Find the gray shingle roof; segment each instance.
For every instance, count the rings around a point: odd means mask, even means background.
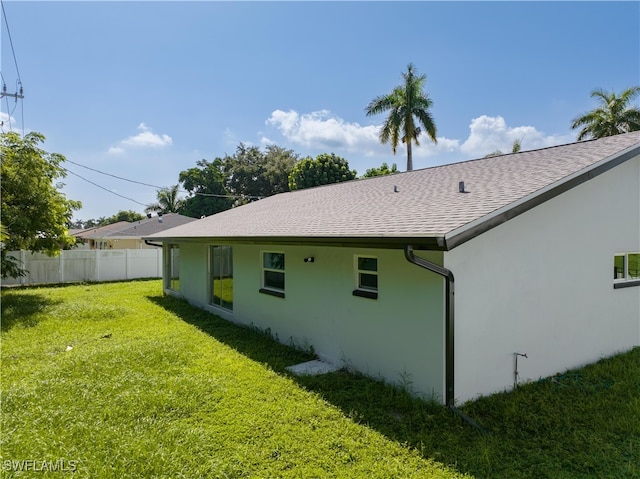
[[[411,238],[416,244],[433,245],[434,241],[444,248],[451,248],[511,217],[524,211],[616,164],[640,153],[640,131],[617,136],[507,155],[462,162],[403,173],[330,185],[276,195],[159,233],[149,238],[170,240],[204,238],[247,241],[258,240],[280,241],[349,242],[360,241],[375,244],[401,242]],[[459,193],[459,181],[464,181],[466,193]],[[501,221],[494,218],[499,214],[505,216]]]
[[[121,221],[100,227],[88,228],[77,232],[74,236],[85,239],[102,238],[111,233],[129,227],[132,223],[125,221]]]
[[[123,239],[140,238],[167,230],[182,225],[195,221],[195,219],[182,215],[174,213],[167,213],[160,218],[156,216],[133,222],[121,222],[103,227],[83,233],[78,236],[84,239]]]

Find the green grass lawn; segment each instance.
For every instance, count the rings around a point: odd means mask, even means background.
[[[362,376],[339,372],[316,377],[291,378],[283,368],[310,358],[308,354],[290,349],[251,329],[239,327],[161,293],[161,282],[151,281],[3,290],[2,295],[2,388],[0,446],[2,477],[103,477],[266,478],[279,477],[450,478],[468,476],[479,478],[640,478],[640,348],[589,367],[519,387],[516,391],[487,397],[465,405],[463,410],[491,432],[483,435],[441,406],[412,398],[406,392]],[[36,460],[35,467],[43,469],[42,461],[75,461],[76,472],[42,471],[12,472],[27,460]]]

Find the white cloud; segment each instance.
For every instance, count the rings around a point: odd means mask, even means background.
[[[0,112],[0,122],[2,122],[2,127],[4,128],[10,124],[13,125],[16,121],[6,113],[2,112]]]
[[[572,138],[568,136],[562,136],[546,135],[532,126],[509,127],[502,116],[491,117],[483,115],[472,120],[469,126],[470,136],[459,146],[462,152],[473,157],[480,157],[497,150],[507,153],[511,151],[515,139],[521,141],[523,151],[546,147],[571,142]]]
[[[144,123],[140,123],[138,126],[139,133],[124,140],[121,143],[128,146],[143,147],[148,147],[159,148],[171,145],[172,141],[171,137],[165,134],[161,135],[152,132],[151,128],[147,127]]]
[[[163,148],[169,146],[173,143],[172,139],[169,135],[165,134],[160,135],[153,132],[151,128],[144,123],[140,123],[137,128],[139,132],[137,135],[131,136],[119,142],[117,146],[109,147],[108,154],[113,155],[122,155],[128,149],[124,147],[142,148]]]
[[[227,128],[226,128],[224,132],[224,140],[226,145],[230,146],[235,148],[238,144],[238,140],[237,136],[231,129]]]
[[[340,118],[333,115],[327,110],[322,110],[300,115],[292,109],[287,112],[280,110],[275,110],[267,120],[266,124],[275,126],[287,140],[306,147],[318,149],[345,150],[349,152],[357,151],[366,155],[372,155],[379,150],[378,132],[379,126],[362,126],[357,123],[349,123]]]
[[[26,133],[20,129],[16,127],[16,121],[14,117],[4,112],[0,112],[0,132],[14,132],[23,135]]]
[[[119,147],[110,147],[108,151],[106,152],[110,155],[120,155],[124,154],[125,150],[123,148]]]
[[[328,149],[339,154],[343,151],[369,157],[373,156],[389,158],[391,150],[389,145],[381,145],[379,141],[379,126],[363,126],[357,123],[350,123],[324,110],[301,114],[293,110],[275,110],[266,121],[267,125],[275,126],[287,141],[312,149]],[[424,132],[419,137],[420,145],[413,148],[414,158],[428,158],[441,157],[445,162],[476,158],[480,158],[499,149],[505,153],[510,152],[514,141],[520,140],[524,151],[572,142],[572,137],[568,136],[547,135],[532,126],[509,126],[503,117],[483,115],[471,120],[469,127],[469,136],[465,139],[448,138],[444,136],[438,137],[435,145]],[[400,162],[405,153],[404,145],[399,144],[396,155]],[[265,145],[274,142],[269,138],[262,136],[261,143]]]
[[[423,157],[423,158],[450,153],[454,153],[460,151],[460,140],[454,139],[449,139],[445,137],[436,137],[438,143],[433,143],[429,137],[423,132],[419,137],[420,146],[413,146],[412,150],[414,157]],[[404,146],[399,145],[398,152],[400,152],[400,148],[404,150]]]

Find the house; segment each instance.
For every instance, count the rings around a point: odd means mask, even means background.
[[[156,234],[148,238],[164,244],[164,287],[167,294],[177,295],[228,320],[269,330],[282,341],[313,347],[321,359],[342,364],[372,376],[409,385],[413,391],[452,405],[585,364],[640,345],[640,131],[606,138],[279,194]]]
[[[155,247],[145,243],[143,237],[194,221],[195,219],[175,213],[168,213],[166,214],[160,214],[155,217],[148,215],[145,219],[133,222],[122,221],[101,227],[86,229],[73,235],[80,241],[88,245],[88,249],[142,249]]]
[[[131,223],[127,221],[120,221],[105,226],[82,229],[69,230],[69,234],[76,237],[76,247],[83,247],[86,249],[107,249],[99,239],[113,232],[129,227]]]

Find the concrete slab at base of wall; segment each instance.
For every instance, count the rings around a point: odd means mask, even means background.
[[[336,371],[340,369],[340,367],[334,364],[327,362],[319,360],[313,360],[284,368],[291,372],[295,375],[318,375]]]

